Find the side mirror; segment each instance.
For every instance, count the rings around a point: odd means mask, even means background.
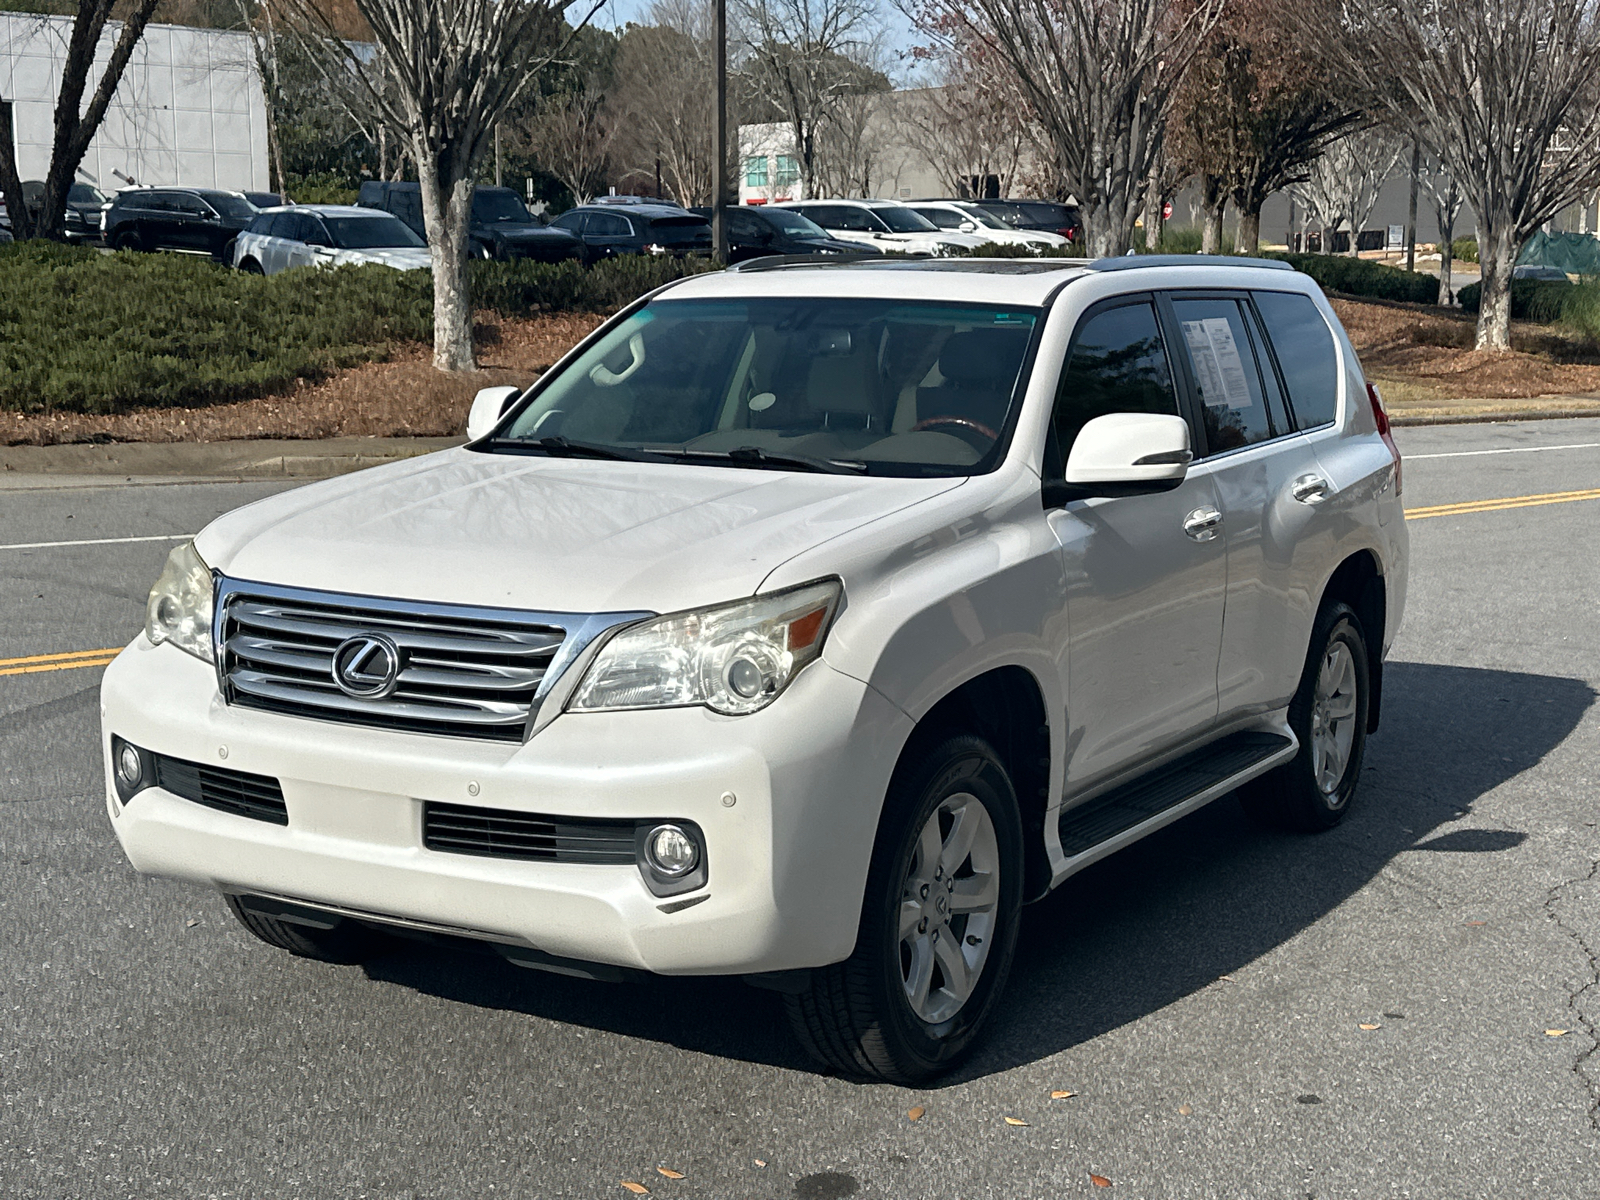
[[[1094,418],[1083,426],[1073,444],[1065,469],[1065,481],[1045,484],[1045,501],[1047,508],[1090,496],[1124,496],[1155,493],[1174,489],[1184,481],[1191,455],[1188,423],[1179,416],[1122,412]]]
[[[522,389],[512,386],[496,386],[482,389],[476,395],[469,411],[466,434],[469,441],[478,440],[491,432],[512,400],[520,395]]]

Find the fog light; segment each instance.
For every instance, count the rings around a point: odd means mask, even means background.
[[[137,788],[142,779],[142,762],[138,751],[131,745],[123,743],[117,755],[116,768],[122,782],[128,789]]]
[[[676,877],[683,875],[694,869],[698,862],[699,850],[694,840],[682,829],[674,825],[661,825],[651,830],[646,840],[646,851],[651,867],[665,876]]]

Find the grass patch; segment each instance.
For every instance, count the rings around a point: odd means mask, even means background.
[[[191,256],[99,251],[38,241],[0,246],[0,411],[114,413],[146,407],[197,407],[279,393],[297,379],[315,379],[362,362],[386,358],[396,343],[426,342],[432,335],[432,289],[429,275],[374,266],[292,270],[272,277],[246,275]],[[477,305],[512,317],[547,312],[610,312],[671,279],[713,268],[708,261],[641,257],[615,260],[586,269],[576,264],[478,263],[471,268]]]

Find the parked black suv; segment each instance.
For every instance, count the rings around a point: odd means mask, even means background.
[[[1077,206],[1058,202],[1035,200],[977,200],[969,201],[1016,228],[1056,233],[1070,240],[1077,240],[1081,225],[1079,211]]]
[[[478,186],[474,194],[469,252],[474,257],[504,261],[523,257],[548,263],[583,256],[583,243],[565,230],[550,228],[528,211],[515,191],[506,187]],[[358,205],[390,212],[425,240],[426,234],[419,183],[368,181],[361,183]]]
[[[62,232],[68,242],[97,241],[101,236],[101,212],[108,202],[107,197],[91,184],[79,181],[69,186]],[[38,180],[28,180],[21,183],[24,201],[33,220],[37,222],[42,216],[45,183]]]
[[[580,236],[586,248],[585,260],[591,263],[604,258],[643,253],[684,255],[690,253],[709,253],[712,248],[711,225],[707,218],[669,204],[596,205],[577,206],[556,218],[551,225]]]
[[[882,255],[878,248],[860,243],[833,238],[826,230],[797,210],[759,206],[740,206],[727,209],[727,226],[729,262],[735,263],[766,256],[829,255],[845,254],[864,255]],[[709,219],[713,210],[709,207],[698,207],[688,210]]]
[[[238,193],[207,189],[158,187],[127,189],[118,194],[105,214],[104,241],[115,250],[171,250],[207,254],[217,261],[224,261],[230,244],[254,219],[258,211]]]

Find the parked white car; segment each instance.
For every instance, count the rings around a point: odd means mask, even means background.
[[[394,215],[372,209],[339,205],[292,205],[263,210],[234,243],[232,265],[248,273],[273,275],[293,267],[374,263],[402,270],[432,269],[427,243]]]
[[[960,201],[915,201],[905,205],[943,232],[973,235],[985,243],[1054,249],[1067,246],[1069,241],[1060,235],[1043,231],[1014,228],[976,205]]]
[[[892,261],[703,273],[660,290],[607,322],[527,390],[487,388],[472,405],[466,446],[271,496],[218,519],[173,553],[150,595],[146,628],[106,670],[101,694],[109,819],[137,870],[219,887],[243,924],[266,942],[315,959],[358,961],[390,930],[485,943],[514,963],[583,976],[733,974],[778,992],[809,1051],[847,1075],[912,1083],[950,1068],[994,1010],[1010,967],[1022,907],[1106,855],[1236,789],[1251,815],[1278,826],[1325,830],[1349,811],[1381,705],[1383,660],[1404,611],[1408,549],[1398,451],[1349,341],[1315,283],[1280,263],[1134,256],[1112,261]]]
[[[773,205],[796,209],[837,239],[862,243],[889,252],[934,256],[947,254],[954,250],[968,250],[984,244],[984,239],[965,233],[942,231],[905,205],[894,201],[870,200],[804,200]]]

